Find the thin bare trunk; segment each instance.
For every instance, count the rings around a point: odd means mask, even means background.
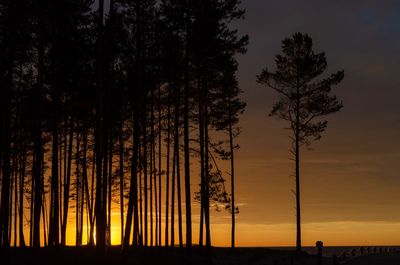
[[[236,212],[235,199],[235,185],[234,156],[234,151],[232,126],[232,122],[229,122],[229,129],[228,127],[229,133],[230,157],[230,164],[231,186],[231,248],[234,249],[235,247],[235,216]],[[230,119],[232,115],[231,110],[231,106],[230,97],[228,100],[229,116]]]
[[[206,237],[206,246],[207,248],[211,247],[211,240],[210,223],[209,202],[210,198],[209,193],[209,186],[210,182],[209,177],[209,144],[208,123],[209,123],[208,118],[208,108],[207,104],[208,100],[207,89],[204,89],[204,124],[205,122],[204,128],[205,160],[205,170],[204,175],[205,184],[204,186],[205,190],[204,194],[205,196],[204,215],[205,219]]]
[[[142,246],[143,244],[143,230],[144,232],[143,225],[143,185],[143,172],[142,163],[142,159],[140,159],[140,163],[141,167],[139,173],[139,204],[140,222],[140,232],[139,245]],[[141,148],[138,149],[141,150]]]
[[[43,235],[44,247],[47,247],[48,245],[47,235],[48,227],[47,213],[46,198],[44,188],[44,186],[43,185],[42,196],[43,196],[42,201],[43,201],[42,206],[43,225]],[[42,168],[44,168],[44,165],[42,165]],[[43,161],[44,161],[43,157],[42,160]],[[42,174],[43,176],[43,173]]]
[[[161,108],[161,86],[159,86],[158,93],[158,146],[158,188],[159,186],[158,199],[159,204],[158,211],[158,242],[160,247],[162,244],[161,240],[162,228],[161,230],[162,224],[162,178],[162,130],[161,123],[162,119]]]
[[[119,136],[119,162],[120,192],[120,215],[121,235],[121,245],[123,244],[124,240],[124,152],[123,131],[123,123],[124,122],[120,121]]]
[[[14,247],[16,246],[16,237],[17,239],[16,230],[16,223],[17,201],[17,190],[16,179],[17,181],[16,158],[14,154],[12,157],[13,164],[12,162],[11,186],[10,187],[11,191],[10,196],[10,233],[9,242],[11,242],[11,231],[13,231]],[[15,216],[14,221],[13,229],[11,229],[12,221],[12,217]],[[14,199],[13,201],[13,197],[14,195]]]
[[[112,212],[112,172],[113,152],[113,140],[111,130],[110,131],[109,147],[108,164],[108,219],[107,223],[108,241],[108,245],[111,246],[111,226],[112,218],[111,220]]]
[[[205,186],[204,167],[205,169],[204,160],[204,127],[203,110],[203,106],[202,91],[201,86],[199,81],[198,90],[198,110],[199,130],[199,134],[200,156],[200,183],[201,181],[200,188],[200,222],[199,235],[199,246],[202,247],[203,245],[203,234],[204,221],[205,193],[204,195],[205,190]]]
[[[89,188],[87,184],[87,194],[88,202],[87,202],[89,210],[90,226],[89,246],[93,246],[94,245],[95,217],[94,209],[95,201],[94,203],[95,179],[95,175],[97,171],[96,166],[97,164],[96,153],[94,150],[93,155],[92,167],[91,176],[91,183],[90,198],[89,195]],[[86,165],[86,146],[86,145],[84,145],[84,154],[85,152],[84,159]],[[88,184],[87,178],[86,176],[86,181]],[[87,135],[86,137],[86,143],[87,141]],[[84,174],[87,176],[87,173]],[[87,168],[86,166],[84,167]]]
[[[170,219],[171,227],[171,241],[170,246],[173,247],[175,246],[175,184],[176,164],[176,153],[177,155],[176,149],[176,145],[174,140],[173,158],[172,161],[172,172],[171,191],[171,221]]]
[[[146,108],[146,104],[144,104],[142,117],[143,127],[143,163],[144,193],[144,242],[144,246],[148,246],[148,194],[148,174],[147,155],[148,157],[147,150],[147,121]]]
[[[80,149],[80,147],[79,134],[77,130],[76,135],[76,157],[75,161],[76,167],[76,175],[75,173],[76,181],[76,186],[75,184],[76,190],[75,197],[76,203],[75,208],[76,214],[75,212],[76,234],[76,246],[78,246],[82,244],[82,232],[80,229],[80,205],[81,201],[80,194],[81,178],[80,169],[79,164],[80,166],[80,153],[79,155]]]
[[[165,246],[169,246],[169,188],[170,190],[169,185],[170,179],[169,181],[170,173],[170,149],[171,145],[170,142],[171,138],[170,136],[171,126],[170,122],[171,118],[171,111],[169,101],[168,103],[167,124],[167,147],[166,168],[166,193],[165,214]]]
[[[19,243],[20,247],[25,247],[24,230],[24,187],[25,179],[26,159],[26,143],[24,140],[23,144],[22,153],[22,157],[20,160],[20,181],[19,186],[20,190],[19,195],[20,196],[19,201]]]
[[[296,188],[296,242],[296,250],[297,252],[301,252],[302,247],[301,238],[301,228],[300,195],[300,109],[299,111],[300,105],[299,98],[296,103],[296,116],[295,139],[295,166]],[[299,95],[299,86],[297,89],[297,95]]]
[[[58,209],[59,204],[58,181],[59,177],[58,174],[59,170],[58,168],[59,160],[58,156],[59,150],[58,152],[59,143],[58,123],[53,124],[52,139],[52,166],[51,187],[50,212],[49,245],[51,246],[58,245],[59,243],[59,207]]]
[[[126,222],[125,231],[124,243],[124,247],[129,245],[130,236],[131,232],[132,216],[134,225],[133,230],[133,245],[136,246],[138,245],[138,236],[139,232],[138,219],[138,188],[137,184],[138,174],[138,165],[139,143],[140,139],[139,138],[139,128],[138,109],[134,110],[133,125],[133,149],[131,170],[130,187],[128,203]]]
[[[154,227],[153,216],[153,189],[154,167],[153,159],[154,155],[154,101],[153,90],[151,90],[151,94],[150,113],[150,161],[149,165],[150,169],[150,173],[149,180],[150,180],[149,187],[150,195],[149,202],[150,228],[150,246],[153,246],[154,242],[153,241],[154,232],[153,225]]]
[[[175,139],[174,138],[175,148],[175,157],[176,166],[177,194],[178,206],[177,204],[178,210],[178,231],[179,245],[181,249],[183,247],[182,224],[182,217],[181,194],[180,171],[180,143],[179,139],[180,137],[179,133],[180,117],[180,93],[179,88],[176,84],[175,87],[175,135],[174,133]]]
[[[38,7],[40,11],[38,19],[38,30],[39,28],[38,36],[39,41],[38,48],[37,81],[35,99],[36,103],[34,126],[34,168],[32,173],[34,184],[35,182],[34,188],[33,233],[33,247],[40,247],[40,225],[42,202],[42,187],[43,183],[42,178],[42,139],[41,116],[41,103],[42,91],[44,80],[44,54],[45,50],[44,37],[44,17],[43,8],[44,2],[42,0],[38,2]]]
[[[186,220],[186,244],[187,248],[191,248],[192,244],[192,232],[191,207],[190,170],[190,158],[189,135],[189,45],[190,9],[189,3],[187,6],[185,22],[186,26],[185,44],[184,81],[184,113],[183,117],[184,129],[184,153],[185,191]]]
[[[70,190],[71,168],[72,160],[73,138],[74,136],[74,122],[72,118],[70,120],[70,124],[68,142],[68,153],[66,173],[64,185],[63,208],[63,215],[61,231],[61,245],[65,246],[66,242],[66,231],[68,219],[69,204]]]

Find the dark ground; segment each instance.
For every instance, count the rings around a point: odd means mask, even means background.
[[[216,265],[318,265],[318,260],[316,256],[305,253],[298,255],[293,250],[281,250],[265,248],[237,248],[233,251],[229,248],[212,248],[208,250],[194,247],[189,258],[188,252],[184,249],[163,247],[159,248],[130,248],[122,251],[120,247],[113,247],[105,253],[99,253],[95,248],[85,247],[68,247],[64,248],[43,248],[39,249],[21,248],[0,249],[0,265],[78,265],[104,264],[111,265],[151,265],[155,264],[166,265],[201,265],[205,264]],[[348,258],[345,260],[337,259],[338,263],[334,263],[334,259],[324,257],[322,265],[400,265],[400,252],[396,252],[359,256],[352,259]]]
[[[400,265],[400,253],[390,253],[392,254],[387,254],[371,255],[359,257],[344,264],[345,265]]]
[[[300,255],[296,255],[294,251],[277,250],[273,250],[266,248],[238,248],[233,251],[229,248],[212,248],[208,250],[194,247],[189,260],[187,250],[180,251],[179,248],[157,248],[127,249],[122,252],[120,248],[114,247],[104,254],[99,253],[95,248],[81,247],[68,247],[66,248],[44,248],[35,250],[31,249],[12,248],[1,252],[0,265],[23,265],[27,264],[50,265],[79,265],[102,264],[117,265],[121,264],[140,265],[151,265],[155,264],[170,265],[186,265],[184,264],[196,265],[210,264],[219,265],[317,265],[317,257],[304,253]],[[324,258],[323,265],[332,265],[333,263],[330,258]]]
[[[281,250],[265,248],[237,248],[233,251],[229,248],[213,248],[209,249],[194,247],[189,258],[188,252],[184,249],[163,247],[159,248],[130,248],[122,251],[120,247],[113,247],[105,253],[98,252],[95,248],[85,247],[68,247],[64,248],[43,248],[39,249],[21,248],[12,248],[0,251],[0,265],[68,265],[87,265],[96,264],[119,265],[171,265],[247,265],[318,265],[318,258],[314,255],[310,255],[305,252],[299,255],[294,251],[290,250]],[[397,252],[359,256],[352,259],[343,261],[339,257],[336,264],[332,258],[324,257],[321,265],[400,265],[400,252]]]

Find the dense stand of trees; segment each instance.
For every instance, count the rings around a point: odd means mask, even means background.
[[[0,3],[0,141],[1,185],[0,246],[54,246],[66,244],[68,220],[75,216],[76,245],[84,244],[84,235],[88,244],[103,249],[110,243],[113,212],[120,212],[121,240],[123,246],[190,246],[195,240],[192,231],[192,204],[200,202],[200,226],[199,245],[211,246],[210,207],[222,205],[232,213],[232,246],[234,246],[234,222],[237,209],[234,198],[234,162],[235,138],[238,134],[238,117],[244,110],[235,74],[237,69],[235,54],[246,52],[247,36],[241,37],[230,23],[243,17],[244,11],[240,9],[238,0],[188,0],[184,1],[66,0],[5,0]],[[221,160],[230,160],[230,189],[226,189],[224,177],[217,163]],[[192,191],[194,178],[201,185],[198,192]],[[179,236],[175,240],[175,228]]]

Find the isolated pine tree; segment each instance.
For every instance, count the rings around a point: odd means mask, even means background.
[[[294,157],[295,165],[296,195],[296,222],[297,226],[296,241],[296,247],[297,251],[301,251],[301,226],[300,203],[300,152],[301,146],[310,145],[313,140],[319,140],[327,127],[327,121],[323,117],[337,112],[343,107],[342,103],[331,93],[332,86],[339,84],[342,80],[344,76],[344,71],[339,71],[324,78],[323,75],[327,67],[327,61],[324,53],[315,53],[313,50],[313,43],[311,38],[306,34],[296,33],[290,38],[284,39],[282,43],[282,54],[276,56],[276,69],[274,73],[265,68],[257,78],[258,83],[268,86],[278,92],[279,96],[272,109],[270,116],[276,116],[280,119],[287,121],[291,130],[292,148],[289,150]]]

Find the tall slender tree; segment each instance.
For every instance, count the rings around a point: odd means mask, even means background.
[[[217,93],[217,102],[214,109],[214,118],[213,122],[217,130],[225,132],[228,136],[228,151],[226,151],[218,145],[216,151],[223,160],[230,160],[231,203],[229,207],[231,214],[231,247],[235,248],[235,216],[238,212],[238,208],[235,204],[235,174],[234,151],[240,147],[234,144],[234,138],[238,136],[240,132],[240,129],[237,125],[239,121],[239,115],[243,113],[246,105],[239,97],[242,92],[239,87],[235,74],[237,67],[237,63],[228,58],[226,70],[220,81],[220,89]]]
[[[276,116],[280,119],[287,121],[291,130],[292,148],[289,150],[294,157],[295,166],[296,196],[296,250],[301,252],[302,246],[301,240],[300,181],[300,152],[301,146],[310,145],[312,141],[319,140],[327,127],[328,122],[323,117],[338,112],[343,106],[336,96],[331,94],[332,86],[339,84],[342,80],[344,76],[344,71],[339,71],[326,78],[321,76],[325,71],[327,67],[327,63],[325,53],[315,53],[313,49],[313,43],[310,35],[299,33],[295,33],[291,38],[285,38],[282,42],[282,54],[276,56],[276,69],[274,73],[265,68],[257,78],[258,82],[271,88],[279,93],[279,98],[273,107],[270,116]]]

